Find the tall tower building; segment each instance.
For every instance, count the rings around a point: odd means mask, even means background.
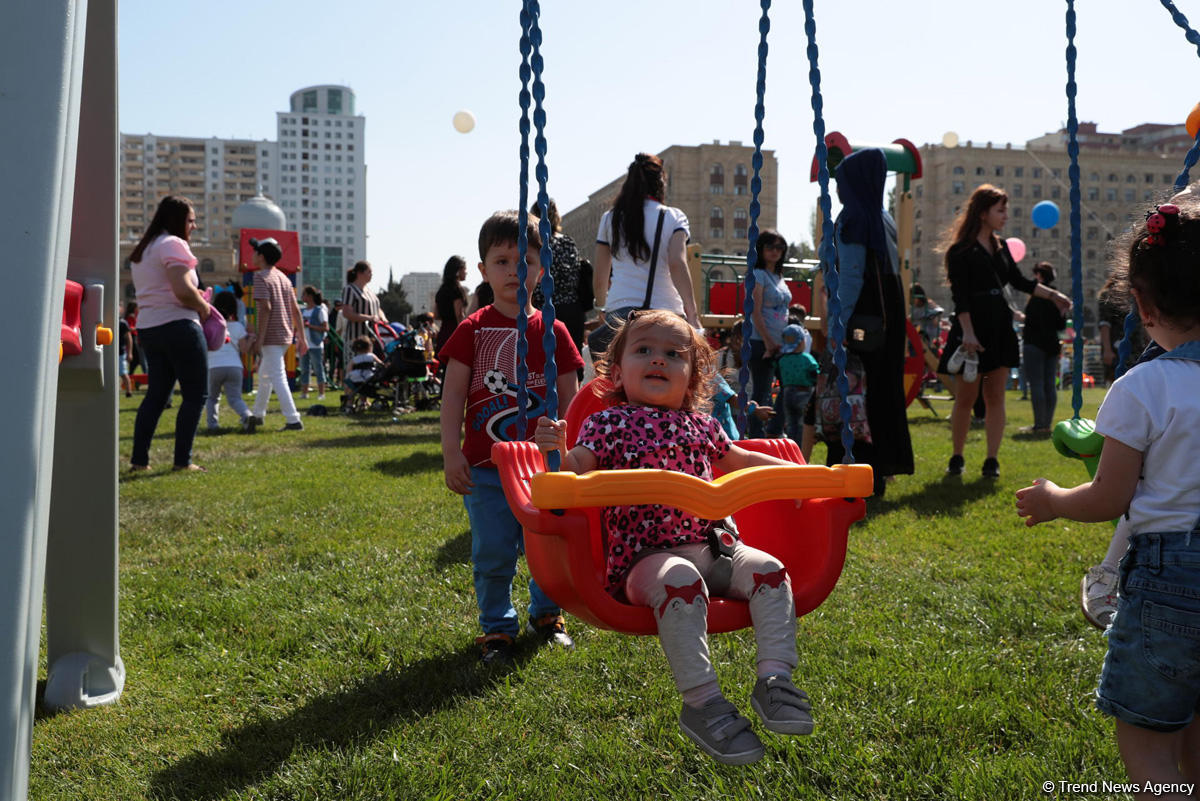
[[[355,114],[355,94],[348,86],[321,85],[303,88],[290,95],[289,111],[277,112],[279,163],[276,197],[287,218],[288,228],[299,232],[302,252],[303,279],[332,299],[340,294],[346,271],[357,261],[366,257],[366,168],[364,160],[365,117]]]

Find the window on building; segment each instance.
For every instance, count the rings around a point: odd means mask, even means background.
[[[965,190],[965,186],[963,181],[952,181],[952,194],[963,194]]]
[[[723,185],[719,184],[710,184],[709,188],[710,194],[715,195],[719,195],[723,194]]]
[[[1096,187],[1090,187],[1087,192],[1087,196],[1089,201],[1099,201],[1099,189]]]
[[[1017,198],[1023,197],[1023,184],[1014,184],[1012,187],[1012,197]]]
[[[1098,182],[1100,179],[1100,175],[1096,172],[1091,172],[1088,179],[1089,181]]]
[[[1143,195],[1143,201],[1149,201],[1153,199],[1153,194],[1154,194],[1152,190],[1144,190]]]
[[[1050,192],[1050,197],[1054,199],[1059,199],[1061,195],[1061,187],[1057,185],[1052,185]]]
[[[1043,193],[1043,188],[1041,184],[1036,184],[1032,186],[1032,197],[1036,199],[1042,197]]]
[[[302,111],[317,110],[317,90],[311,90],[309,91],[305,91],[302,96]]]
[[[1132,174],[1128,174],[1125,179],[1126,183],[1136,183],[1136,176]]]
[[[1013,168],[1013,177],[1023,177],[1023,167],[1018,166]]]
[[[994,175],[997,177],[1002,177],[1004,174],[1004,167],[1001,165],[996,165],[994,168]]]
[[[1113,173],[1108,174],[1108,182],[1118,182],[1119,180],[1118,174]]]
[[[720,239],[724,238],[723,228],[710,228],[710,237],[716,239]]]
[[[965,168],[960,165],[953,167],[952,172],[953,175],[965,175]]]
[[[975,169],[975,176],[984,176],[986,173],[985,168],[981,166],[977,166]]]
[[[1117,201],[1117,190],[1114,188],[1108,188],[1105,192],[1105,201]]]
[[[1144,176],[1144,182],[1148,184],[1154,184],[1154,175],[1150,173],[1146,173]]]
[[[327,102],[329,114],[340,114],[342,110],[342,91],[337,89],[329,89],[327,92]]]
[[[1134,202],[1136,198],[1136,194],[1135,190],[1131,189],[1126,189],[1124,192],[1124,202]]]

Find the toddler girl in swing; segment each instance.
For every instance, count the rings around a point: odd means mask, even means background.
[[[790,582],[781,563],[770,555],[738,542],[723,556],[712,533],[720,521],[703,520],[669,506],[654,504],[605,508],[608,537],[606,579],[609,592],[653,609],[659,638],[683,702],[679,721],[683,731],[719,763],[746,764],[761,758],[764,748],[745,717],[723,696],[709,654],[706,634],[709,593],[727,596],[748,601],[757,644],[757,679],[750,702],[766,728],[780,733],[809,734],[813,727],[809,699],[790,680],[797,663],[796,621]],[[543,452],[563,449],[563,469],[579,473],[600,469],[668,469],[712,480],[714,463],[727,472],[751,466],[793,464],[768,455],[748,451],[732,443],[715,419],[703,411],[709,399],[715,359],[713,349],[683,318],[666,310],[633,311],[596,367],[599,376],[609,378],[617,405],[592,415],[583,423],[576,446],[566,452],[565,422],[539,418],[534,440]]]
[[[1152,360],[1137,364],[1111,386],[1096,416],[1095,430],[1106,438],[1094,481],[1066,490],[1045,479],[1017,492],[1017,509],[1028,525],[1059,518],[1098,523],[1121,516],[1130,536],[1120,566],[1117,612],[1107,631],[1108,646],[1096,695],[1099,710],[1116,718],[1117,745],[1131,780],[1141,786],[1179,786],[1200,776],[1200,729],[1195,716],[1200,703],[1200,477],[1195,458],[1200,449],[1200,203],[1180,201],[1155,207],[1131,233],[1126,257],[1113,269],[1118,288],[1131,292],[1146,331],[1166,352]]]

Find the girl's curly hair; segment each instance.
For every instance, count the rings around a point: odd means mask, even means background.
[[[1158,206],[1148,211],[1145,219],[1137,222],[1114,244],[1109,280],[1104,287],[1118,307],[1128,308],[1132,287],[1153,304],[1164,317],[1177,324],[1190,325],[1200,322],[1200,200],[1194,195],[1183,194],[1170,199],[1179,211],[1160,215],[1165,226],[1157,234],[1148,227],[1147,222]]]
[[[712,380],[715,374],[716,354],[710,344],[678,314],[668,310],[634,310],[618,328],[609,346],[596,364],[597,377],[607,379],[609,388],[603,389],[596,385],[596,391],[610,401],[625,403],[628,399],[623,389],[610,386],[613,366],[619,364],[632,329],[660,325],[688,334],[689,344],[685,347],[691,358],[691,374],[682,406],[682,411],[707,412],[711,406],[711,399],[713,392]]]

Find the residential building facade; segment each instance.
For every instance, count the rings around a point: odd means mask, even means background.
[[[327,298],[339,297],[347,270],[366,255],[366,214],[365,117],[356,113],[354,92],[346,86],[324,85],[303,88],[291,94],[288,111],[277,113],[278,141],[122,134],[120,158],[121,187],[119,229],[123,270],[123,297],[134,297],[128,279],[128,256],[150,222],[161,198],[170,194],[187,196],[195,206],[198,228],[191,237],[205,283],[236,276],[235,265],[238,231],[233,224],[233,211],[260,190],[285,212],[287,229],[299,232],[302,250],[302,280],[318,287]],[[203,274],[209,265],[214,275]]]
[[[944,257],[939,241],[977,186],[988,182],[1006,191],[1009,197],[1009,221],[1003,235],[1023,239],[1028,252],[1020,267],[1029,276],[1034,263],[1045,260],[1053,264],[1058,274],[1057,287],[1068,294],[1073,293],[1067,138],[1065,129],[1029,140],[1024,146],[967,143],[951,149],[938,144],[920,147],[924,176],[913,184],[915,225],[911,259],[914,277],[941,306],[952,308],[945,280]],[[1101,133],[1094,122],[1080,124],[1081,249],[1085,335],[1093,336],[1097,310],[1095,298],[1106,278],[1108,245],[1150,206],[1168,196],[1192,140],[1182,125],[1143,124],[1117,133]],[[1053,228],[1041,229],[1031,224],[1031,208],[1043,200],[1053,201],[1060,210],[1059,222]],[[1013,295],[1014,301],[1023,306],[1024,296]]]
[[[753,147],[734,140],[725,144],[715,141],[710,144],[694,146],[673,145],[657,154],[663,161],[667,176],[666,204],[680,208],[687,215],[691,230],[691,243],[699,245],[704,253],[744,255],[746,251],[751,193]],[[611,206],[625,178],[624,174],[589,195],[586,202],[563,215],[563,231],[575,240],[585,258],[592,258],[600,218]],[[778,166],[773,150],[764,150],[761,180],[759,229],[777,227]],[[791,235],[798,239],[798,231]]]
[[[412,308],[412,315],[430,312],[436,314],[434,299],[441,282],[441,274],[437,272],[411,272],[402,276],[399,282],[407,300]]]

